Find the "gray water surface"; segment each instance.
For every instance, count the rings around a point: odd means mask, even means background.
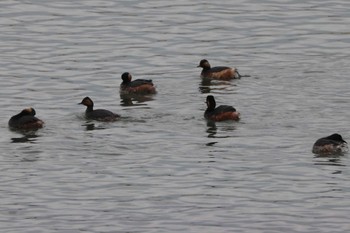
[[[349,155],[334,157],[318,157],[311,153],[311,148],[316,139],[337,132],[350,142],[349,82],[350,64],[350,4],[347,0],[304,1],[243,0],[231,1],[103,1],[24,1],[6,0],[0,2],[0,75],[2,82],[0,95],[2,114],[0,125],[0,226],[1,232],[209,232],[325,232],[349,232],[350,196]],[[120,75],[128,70],[135,78],[151,78],[159,91],[156,95],[140,99],[124,100],[119,95]],[[237,67],[242,75],[250,75],[239,80],[205,83],[199,77],[200,69],[196,67],[202,58],[208,59],[211,64]],[[35,107],[38,117],[45,121],[46,127],[30,135],[11,131],[6,127],[9,118],[28,106]],[[205,99],[208,94],[215,95],[218,104],[232,104],[241,114],[242,119],[238,122],[207,123],[204,119]],[[112,123],[88,122],[83,118],[84,107],[78,104],[87,95],[94,100],[96,108],[105,108],[122,115],[122,119]]]

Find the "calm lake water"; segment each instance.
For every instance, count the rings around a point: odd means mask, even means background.
[[[138,0],[116,1],[97,0],[81,1],[27,1],[5,0],[0,2],[0,73],[1,77],[0,160],[0,224],[1,232],[211,232],[318,232],[349,232],[350,196],[349,154],[338,157],[317,157],[310,151],[316,139],[337,132],[350,142],[349,80],[350,66],[350,2],[346,0],[330,1],[301,0],[173,1],[150,1]],[[120,75],[128,70],[135,78],[151,78],[157,86],[158,94],[140,99],[123,100],[119,95]],[[241,74],[251,76],[228,82],[203,83],[199,77],[200,69],[196,67],[202,58],[208,59],[211,64],[237,67]],[[30,135],[9,131],[7,124],[9,118],[28,106],[35,107],[38,117],[45,121],[46,127]],[[215,95],[218,104],[232,104],[241,114],[241,121],[209,124],[204,120],[205,99],[208,94]],[[77,105],[87,95],[94,100],[96,108],[105,108],[122,115],[122,120],[112,123],[86,122],[83,117],[85,106]]]

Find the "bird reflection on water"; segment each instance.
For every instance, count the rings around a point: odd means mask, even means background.
[[[120,100],[121,106],[142,106],[147,105],[146,102],[154,100],[153,99],[153,97],[148,95],[144,95],[128,94],[121,94],[120,96],[121,102]]]
[[[233,86],[237,86],[236,85],[229,81],[213,80],[207,79],[203,78],[205,79],[201,79],[201,81],[199,84],[199,89],[200,93],[205,94],[211,93],[214,90],[226,90]]]
[[[40,137],[34,132],[28,132],[24,134],[23,133],[22,137],[15,137],[11,138],[11,142],[14,143],[27,143],[27,142],[31,143],[35,143],[36,139],[36,138]]]

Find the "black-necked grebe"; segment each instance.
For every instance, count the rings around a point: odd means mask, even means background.
[[[44,123],[44,122],[36,117],[35,118],[36,112],[33,108],[27,108],[23,110],[18,114],[16,115],[11,117],[8,123],[10,128],[14,129],[27,130],[35,130],[43,127]]]
[[[206,99],[207,108],[203,116],[207,119],[215,121],[234,120],[239,120],[240,118],[240,113],[236,111],[234,107],[226,105],[221,105],[217,107],[216,108],[216,103],[214,98],[212,95],[208,95]]]
[[[223,66],[211,67],[208,61],[209,60],[203,59],[203,61],[202,59],[197,67],[202,67],[201,76],[203,78],[213,79],[224,80],[228,80],[238,78],[242,77],[241,76],[236,68],[232,68]]]
[[[312,150],[313,153],[323,155],[340,154],[344,153],[348,151],[348,147],[347,142],[343,140],[342,136],[336,133],[329,136],[318,139],[314,144]]]
[[[123,94],[155,94],[156,90],[152,81],[153,80],[143,79],[137,79],[132,81],[132,77],[130,73],[126,72],[124,73],[123,73],[121,77],[123,81],[120,86],[120,93]]]
[[[88,119],[100,121],[113,121],[118,120],[116,119],[120,117],[120,115],[114,113],[108,110],[102,109],[98,109],[94,110],[93,108],[94,104],[92,100],[88,97],[85,97],[80,104],[84,105],[87,107],[85,113],[85,117]]]

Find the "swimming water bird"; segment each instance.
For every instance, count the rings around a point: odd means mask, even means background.
[[[93,109],[94,105],[93,101],[88,97],[85,97],[79,104],[85,105],[87,107],[85,113],[85,117],[88,119],[100,121],[113,121],[118,120],[116,119],[120,117],[120,115],[114,113],[108,110],[102,109],[97,109],[95,110]]]
[[[209,120],[217,121],[232,120],[236,120],[236,121],[240,119],[240,113],[236,111],[234,107],[226,105],[221,105],[217,107],[216,106],[216,102],[213,95],[208,95],[206,99],[207,108],[204,114],[204,117]]]
[[[321,138],[316,141],[313,146],[312,151],[315,154],[325,155],[340,154],[344,153],[348,151],[348,147],[347,143],[342,137],[340,134],[335,133],[326,137]]]
[[[240,78],[241,76],[236,68],[232,68],[223,66],[211,67],[211,66],[208,61],[209,60],[204,59],[203,60],[202,59],[197,67],[201,67],[202,68],[201,75],[202,78],[214,79],[221,80],[227,80]]]
[[[35,109],[30,107],[23,110],[18,114],[11,117],[8,123],[9,127],[13,129],[26,130],[36,130],[43,127],[44,123],[44,122],[36,117],[35,118],[36,113]]]
[[[143,79],[137,79],[132,81],[132,77],[130,73],[126,72],[122,74],[121,78],[123,81],[120,86],[120,93],[123,94],[155,94],[156,90],[152,81],[153,80]]]

